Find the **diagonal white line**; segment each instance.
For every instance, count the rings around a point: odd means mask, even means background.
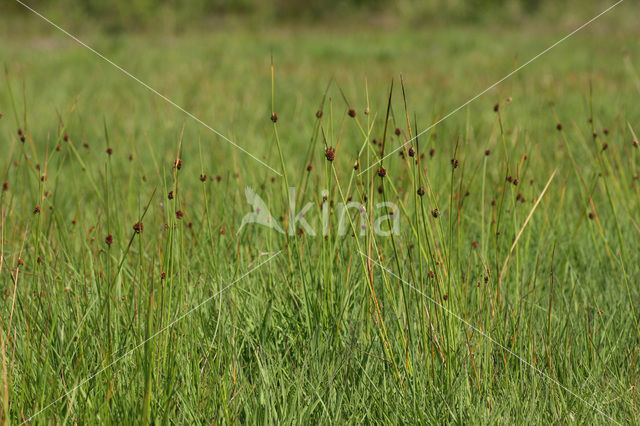
[[[96,50],[56,24],[20,0],[14,0],[27,9],[81,45],[89,50],[102,59],[107,62],[126,75],[176,108],[208,129],[233,146],[249,156],[281,177],[282,174],[249,152],[227,137],[179,105],[120,66],[112,61]]]
[[[280,250],[258,265],[251,269],[240,277],[223,288],[173,321],[163,328],[155,333],[103,368],[88,378],[84,380],[67,392],[25,420],[21,425],[23,425],[31,421],[32,419],[48,409],[58,402],[72,393],[77,389],[87,383],[131,354],[146,343],[165,331],[198,309],[212,300],[256,270],[264,265],[280,254],[283,250]]]
[[[358,177],[378,164],[404,147],[411,142],[427,132],[443,121],[450,117],[486,93],[512,76],[516,73],[536,60],[569,38],[589,25],[602,16],[610,11],[625,0],[620,0],[591,19],[533,57],[523,64],[464,103],[450,112],[440,119],[417,134],[412,138],[406,141],[401,145],[383,157],[372,164],[367,168],[358,173]]]
[[[548,380],[557,385],[570,394],[612,422],[620,425],[620,423],[600,410],[600,409],[588,402],[559,382],[497,341],[489,335],[467,321],[432,298],[414,286],[410,283],[394,273],[379,262],[360,251],[359,251],[361,255],[373,262],[388,273],[402,282],[406,285],[438,306],[452,316],[477,332],[488,340],[513,356],[521,362]]]

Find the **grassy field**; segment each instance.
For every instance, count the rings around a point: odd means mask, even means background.
[[[151,33],[109,36],[86,32],[79,38],[252,154],[252,158],[68,37],[34,17],[39,30],[26,37],[9,33],[0,45],[5,71],[0,79],[1,194],[0,339],[2,417],[7,424],[298,423],[638,423],[637,403],[640,276],[640,103],[640,48],[636,29],[616,24],[632,13],[632,4],[624,4],[408,144],[404,143],[577,27],[531,22],[518,27],[466,26],[413,29],[370,28],[226,29],[186,32],[179,37]],[[296,213],[311,202],[305,217],[317,235],[293,226],[292,235],[252,223],[237,231],[250,208],[245,188],[253,188],[286,232],[293,200]],[[340,234],[340,203],[362,202],[366,221],[352,208]]]

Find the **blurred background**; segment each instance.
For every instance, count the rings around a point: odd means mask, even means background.
[[[316,2],[297,0],[192,0],[186,1],[168,0],[24,0],[27,4],[53,19],[73,23],[73,29],[98,28],[108,32],[143,31],[161,28],[165,31],[181,32],[203,27],[211,28],[222,25],[307,25],[311,24],[340,25],[346,21],[357,22],[365,26],[391,27],[400,25],[418,28],[427,25],[445,25],[463,23],[497,23],[501,25],[516,24],[534,17],[541,17],[545,22],[572,21],[584,21],[616,1],[588,0],[402,0],[395,1],[373,0],[327,0]],[[25,32],[24,18],[29,12],[15,0],[5,0],[0,5],[0,12],[5,32]],[[628,0],[635,8],[637,1]]]

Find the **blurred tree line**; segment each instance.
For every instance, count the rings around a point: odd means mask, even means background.
[[[235,19],[249,20],[257,24],[261,22],[288,23],[328,22],[353,18],[361,19],[370,16],[390,17],[410,25],[427,24],[435,22],[474,22],[486,20],[522,20],[534,15],[544,14],[549,20],[567,13],[586,17],[610,5],[614,1],[596,0],[394,0],[325,0],[319,1],[297,0],[96,0],[22,0],[28,5],[52,18],[64,18],[78,22],[97,24],[110,31],[136,30],[160,26],[178,29],[207,22]],[[0,17],[5,18],[24,16],[31,12],[13,0],[3,0],[0,4]]]

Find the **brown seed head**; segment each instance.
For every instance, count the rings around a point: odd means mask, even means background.
[[[108,245],[111,245],[113,242],[113,236],[110,234],[108,234],[105,239],[105,243]]]
[[[34,214],[36,214],[40,213],[40,206],[35,206],[34,210],[33,211]]]
[[[382,178],[384,178],[385,177],[387,173],[385,168],[384,167],[380,167],[380,168],[377,172],[378,176]]]
[[[144,226],[142,222],[136,222],[133,226],[133,230],[134,230],[136,234],[141,234],[139,233],[143,232]]]
[[[205,182],[207,178],[206,174],[201,174],[199,178],[201,182]]]
[[[432,211],[432,215],[434,218],[438,218],[439,216],[439,212],[437,208]]]
[[[411,157],[414,157],[415,155],[415,151],[413,147],[410,147],[408,151],[408,155]]]
[[[354,118],[356,115],[356,111],[353,109],[349,109],[348,114],[350,117]]]
[[[321,110],[317,110],[315,115],[316,117],[316,118],[320,119],[323,115],[323,111]]]
[[[176,218],[179,220],[183,218],[184,214],[181,210],[177,210],[176,213]]]
[[[419,189],[418,187],[417,193],[420,197],[424,196],[425,192],[425,191],[424,187],[420,187]]]
[[[274,124],[275,123],[278,121],[278,117],[277,113],[273,112],[271,116],[271,120]]]
[[[325,156],[328,161],[333,162],[335,158],[335,150],[329,147],[328,146],[325,150]]]

